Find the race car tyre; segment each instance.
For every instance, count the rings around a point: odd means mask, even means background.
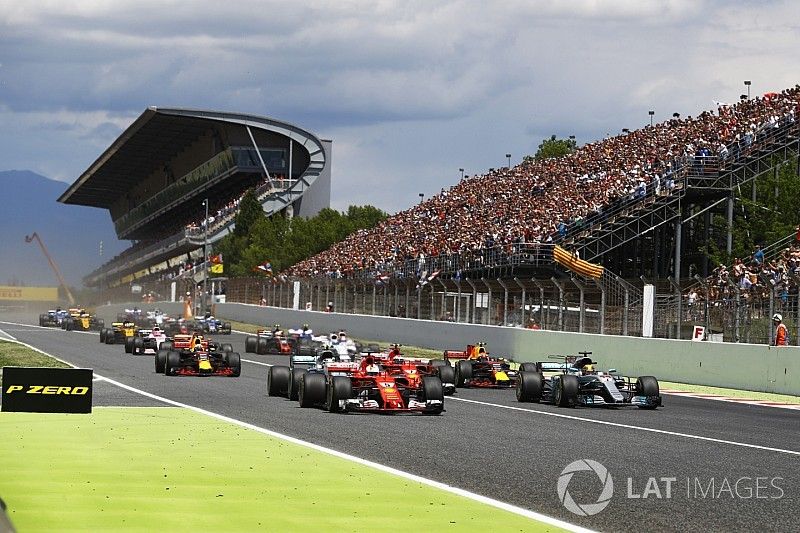
[[[125,340],[125,352],[129,354],[133,352],[133,345],[134,337],[126,337]]]
[[[430,364],[434,367],[436,367],[451,366],[449,361],[448,361],[441,359],[432,359],[431,361],[430,359]]]
[[[291,376],[291,372],[289,366],[283,366],[277,365],[269,368],[267,378],[267,392],[268,396],[281,396],[286,397],[288,393],[288,386]]]
[[[140,337],[133,338],[132,354],[136,355],[137,354],[144,354],[144,339]]]
[[[446,383],[455,384],[456,380],[456,375],[455,369],[449,365],[439,366],[437,369],[439,377],[442,383]]]
[[[60,326],[62,330],[66,330],[67,319],[62,319]]]
[[[521,364],[519,368],[520,372],[534,372],[538,373],[542,371],[539,363],[533,362],[526,362]]]
[[[99,335],[100,339],[100,343],[105,343],[106,341],[106,337],[107,333],[106,329],[102,328],[104,329],[100,329]]]
[[[516,389],[516,397],[519,402],[532,402],[537,403],[541,400],[543,385],[543,376],[539,372],[521,371],[518,377]]]
[[[368,344],[365,351],[368,352],[377,353],[381,352],[380,346],[376,344]]]
[[[306,369],[300,368],[294,368],[292,370],[288,386],[288,399],[296,401],[298,400],[298,394],[299,390],[300,380],[305,372],[306,374]]]
[[[224,360],[232,371],[230,375],[232,377],[239,377],[241,374],[241,361],[240,354],[235,352],[224,352]]]
[[[301,408],[305,408],[312,407],[316,404],[320,404],[324,402],[327,395],[327,382],[323,374],[319,373],[310,373],[306,372],[301,378],[298,393],[298,400]]]
[[[46,321],[47,319],[47,315],[43,314],[40,314],[39,317],[39,326],[45,326]]]
[[[115,338],[114,331],[111,329],[106,329],[106,340],[105,338],[106,344],[110,345],[115,343]]]
[[[257,341],[257,346],[256,353],[260,355],[263,355],[268,353],[268,341],[267,339],[259,338]]]
[[[74,328],[74,323],[72,319],[67,319],[65,322],[65,328],[63,328],[67,331],[72,331]]]
[[[221,333],[221,334],[230,335],[232,332],[232,328],[230,323],[226,322],[222,324]]]
[[[167,350],[168,351],[173,349],[174,345],[172,341],[165,341],[161,343],[161,347],[159,347],[163,350]]]
[[[165,369],[168,355],[169,351],[165,349],[160,349],[156,354],[155,359],[155,372],[161,374],[165,373]]]
[[[429,408],[425,413],[434,414],[440,414],[444,408],[444,396],[442,382],[437,376],[425,376],[422,380],[422,387],[424,396],[426,401],[439,401],[441,403],[434,407]]]
[[[174,376],[180,367],[180,353],[176,351],[169,351],[167,354],[167,359],[165,369],[165,375],[170,376]]]
[[[640,396],[659,396],[660,394],[659,384],[656,378],[652,376],[642,376],[637,379],[635,387],[636,394]],[[638,406],[643,409],[656,409],[658,405]]]
[[[102,319],[97,319],[96,322],[96,327],[100,329],[104,328],[104,320]]]
[[[576,405],[579,388],[579,384],[577,376],[566,374],[560,376],[556,385],[554,393],[554,404],[561,407],[573,407]]]
[[[234,350],[233,349],[232,345],[228,343],[223,343],[225,344],[221,344],[220,349],[223,352],[231,352]]]
[[[246,353],[256,353],[258,340],[256,337],[248,336],[245,341],[245,349]]]
[[[463,388],[468,387],[468,380],[472,378],[473,373],[472,362],[467,360],[462,360],[457,362],[455,370],[455,386],[458,388]]]
[[[332,413],[342,411],[339,401],[346,400],[352,396],[352,386],[350,378],[345,376],[332,376],[328,386],[326,406],[326,410]]]

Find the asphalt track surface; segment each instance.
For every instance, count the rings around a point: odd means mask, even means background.
[[[536,404],[519,404],[510,390],[462,390],[445,400],[446,412],[440,416],[390,416],[359,414],[332,414],[316,409],[301,409],[296,402],[265,396],[266,364],[286,364],[286,357],[244,354],[244,334],[220,337],[250,362],[243,362],[241,378],[203,378],[169,377],[154,373],[153,357],[125,355],[123,347],[100,345],[98,335],[16,325],[7,322],[34,324],[37,317],[0,314],[0,328],[13,337],[83,368],[93,368],[95,373],[145,391],[506,502],[588,528],[605,531],[796,531],[800,516],[797,504],[800,493],[800,413],[796,411],[665,395],[665,407],[654,411],[631,409],[568,409]],[[595,516],[581,517],[567,511],[560,501],[555,487],[565,465],[580,459],[592,459],[604,465],[614,480],[614,491],[609,505]],[[157,401],[96,381],[94,405],[160,405]],[[601,481],[592,472],[578,472],[567,487],[577,503],[595,503],[601,491]]]

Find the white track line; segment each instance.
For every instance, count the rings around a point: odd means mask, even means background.
[[[542,415],[583,422],[648,432],[668,435],[704,441],[775,452],[798,456],[800,456],[800,451],[789,450],[733,441],[671,431],[632,425],[585,418],[576,416],[524,408],[450,396],[446,401],[458,401],[468,403],[509,410],[526,412],[535,415]]]
[[[4,336],[7,339],[12,341],[16,341],[16,338],[11,335],[5,331],[4,330],[0,330],[0,335]]]
[[[558,519],[440,482],[397,469],[293,437],[264,428],[195,406],[176,401],[147,392],[106,377],[95,374],[96,378],[128,391],[171,405],[183,408],[275,438],[365,466],[418,483],[435,488],[531,519],[570,531],[582,533],[594,533],[593,531]],[[73,365],[49,354],[24,342],[13,341],[68,364]]]

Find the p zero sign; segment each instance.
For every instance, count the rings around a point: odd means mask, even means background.
[[[92,389],[93,369],[3,367],[2,388],[2,412],[43,412],[66,413],[92,413]]]

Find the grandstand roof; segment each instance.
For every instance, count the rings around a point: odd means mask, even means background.
[[[107,149],[57,200],[63,203],[108,208],[119,198],[119,191],[129,190],[144,177],[156,170],[204,133],[212,122],[227,122],[288,135],[305,144],[309,141],[312,156],[322,150],[320,142],[314,135],[300,128],[287,123],[264,117],[235,113],[186,109],[149,107]]]

